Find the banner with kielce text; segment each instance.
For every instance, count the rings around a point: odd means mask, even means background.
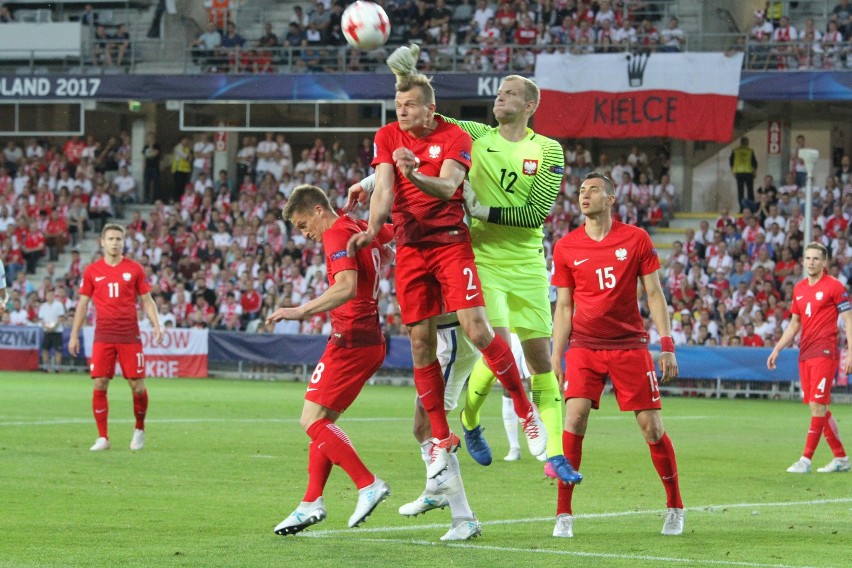
[[[536,61],[535,80],[541,90],[541,103],[534,117],[534,128],[539,134],[559,138],[601,138],[616,139],[654,137],[668,137],[686,140],[728,142],[732,139],[743,54],[704,53],[574,54],[539,54]]]
[[[163,333],[163,342],[158,346],[152,345],[153,332],[145,328],[141,330],[146,377],[157,377],[174,378],[178,377],[199,378],[208,376],[208,330],[192,329],[164,328]],[[94,334],[94,327],[84,327],[83,332],[84,348],[87,360],[90,363]],[[116,377],[121,376],[120,365],[116,364]]]

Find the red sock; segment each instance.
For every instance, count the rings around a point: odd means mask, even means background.
[[[350,477],[358,489],[368,486],[375,480],[375,476],[368,470],[359,457],[348,437],[341,429],[328,419],[320,419],[313,423],[308,430],[308,434],[319,451],[323,453],[333,463],[341,467]]]
[[[582,447],[584,436],[579,435],[563,430],[562,437],[564,454],[574,468],[579,472],[582,456]],[[557,515],[564,514],[573,514],[572,509],[572,497],[575,485],[571,484],[560,483],[557,483],[558,488],[557,505]]]
[[[137,429],[144,430],[144,424],[148,403],[148,396],[147,389],[140,394],[133,393],[133,401],[134,413],[136,420],[135,428]]]
[[[108,406],[107,391],[94,389],[93,392],[92,404],[93,412],[98,431],[99,437],[108,438],[107,430],[108,418]]]
[[[486,363],[501,383],[503,387],[510,395],[513,401],[516,415],[520,418],[525,419],[531,410],[531,404],[525,392],[515,360],[508,343],[500,335],[495,335],[491,343],[481,351]]]
[[[836,458],[846,457],[846,453],[843,445],[839,437],[839,432],[837,424],[829,410],[826,416],[826,422],[823,434],[833,453]]]
[[[683,508],[683,505],[679,489],[675,451],[668,435],[664,433],[662,438],[658,442],[653,444],[649,444],[650,451],[653,463],[663,483],[667,496],[667,508]]]
[[[414,383],[421,403],[428,415],[431,425],[433,437],[442,440],[449,436],[450,431],[444,407],[444,401],[445,383],[439,362],[436,359],[432,364],[421,368],[414,368]]]
[[[811,460],[814,454],[827,423],[827,416],[818,417],[816,416],[812,416],[809,430],[807,434],[805,447],[802,456]]]
[[[323,495],[325,485],[329,477],[333,464],[324,453],[317,448],[317,444],[313,440],[309,446],[308,476],[309,474],[308,485],[302,501],[311,503]]]

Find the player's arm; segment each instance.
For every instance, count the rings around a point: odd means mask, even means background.
[[[369,220],[367,230],[352,236],[347,245],[347,256],[354,256],[355,252],[372,242],[385,224],[391,211],[394,196],[393,192],[394,174],[393,165],[389,163],[378,163],[375,170],[375,187],[370,201]]]
[[[843,364],[844,364],[844,373],[848,374],[852,373],[852,310],[847,309],[840,313],[844,323],[845,332],[847,343],[847,354]]]
[[[658,275],[658,271],[655,270],[640,277],[645,290],[649,309],[652,320],[656,327],[661,338],[661,347],[660,366],[662,373],[661,382],[667,382],[677,377],[678,373],[678,366],[674,351],[674,345],[671,335],[671,329],[667,304]]]
[[[80,330],[87,316],[90,297],[81,293],[76,308],[69,339],[68,348],[69,354],[76,357],[79,353],[80,349],[79,340],[79,336]]]
[[[465,191],[465,200],[468,210],[472,217],[480,220],[502,225],[530,228],[537,228],[542,226],[546,217],[550,212],[560,190],[561,182],[564,171],[564,155],[560,145],[551,139],[544,147],[542,161],[534,177],[526,203],[517,207],[505,207],[487,206],[479,203],[474,191]],[[487,159],[480,155],[478,159]]]
[[[574,309],[573,288],[565,287],[558,287],[553,322],[552,348],[551,361],[552,367],[560,384],[560,390],[564,381],[563,360],[572,329],[572,321]]]
[[[151,323],[152,324],[154,336],[152,342],[153,345],[159,345],[162,340],[163,335],[159,320],[159,318],[155,304],[150,293],[150,292],[140,295],[142,303],[143,310]]]
[[[444,201],[451,199],[463,182],[467,172],[466,166],[453,159],[445,159],[442,164],[439,176],[428,176],[421,173],[416,169],[419,164],[413,152],[409,148],[401,147],[394,151],[393,158],[399,171],[419,189],[426,194]],[[377,182],[376,193],[380,187]]]
[[[298,307],[281,307],[277,309],[267,318],[266,323],[274,323],[285,319],[292,320],[298,320],[339,307],[357,295],[357,269],[347,269],[334,274],[335,282],[318,297]]]
[[[370,195],[373,191],[375,187],[375,181],[376,175],[373,173],[359,181],[349,187],[347,195],[347,202],[342,210],[346,213],[351,212],[357,204],[366,206]]]
[[[781,338],[777,341],[767,360],[767,368],[773,371],[776,367],[777,358],[781,350],[793,343],[793,340],[801,328],[801,320],[798,314],[793,313],[787,327],[782,334]],[[847,334],[847,342],[849,341],[850,335],[850,324],[846,322]],[[850,312],[844,312],[846,315]]]
[[[461,120],[449,117],[436,112],[436,116],[441,117],[446,122],[452,124],[457,125],[471,136],[473,141],[491,131],[492,127],[485,124],[473,121]]]

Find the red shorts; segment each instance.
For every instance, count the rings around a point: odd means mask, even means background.
[[[619,407],[623,411],[633,411],[662,408],[654,364],[650,352],[646,349],[622,350],[597,350],[574,347],[568,349],[565,358],[566,365],[565,398],[583,398],[591,400],[593,408],[598,408],[607,377],[610,378]]]
[[[383,364],[385,356],[385,343],[365,347],[349,348],[342,347],[329,343],[310,379],[305,399],[337,412],[343,412],[352,404],[366,383]]]
[[[828,405],[831,397],[831,388],[837,374],[839,363],[836,359],[818,357],[799,362],[800,381],[803,394],[803,403],[807,405],[811,402]]]
[[[123,377],[127,379],[145,379],[145,361],[141,343],[106,343],[97,341],[93,344],[90,368],[92,378],[105,378],[112,379],[116,370],[116,360],[120,364]]]
[[[430,247],[400,246],[396,254],[396,289],[403,323],[411,324],[448,312],[454,312],[461,309],[485,306],[480,282],[474,261],[474,256],[470,243],[466,242],[455,243]]]

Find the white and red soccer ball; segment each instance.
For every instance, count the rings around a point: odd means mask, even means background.
[[[350,45],[359,49],[374,49],[385,44],[388,39],[390,31],[390,22],[383,8],[377,4],[372,2],[359,0],[348,6],[342,14],[341,27],[345,38]]]

